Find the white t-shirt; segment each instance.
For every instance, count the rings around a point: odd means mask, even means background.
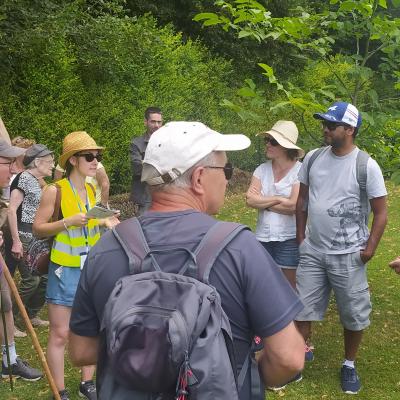
[[[305,241],[315,250],[328,254],[345,254],[355,252],[364,248],[369,236],[368,227],[361,212],[360,197],[360,189],[356,177],[356,160],[359,149],[355,148],[352,152],[344,156],[336,156],[329,145],[315,160],[310,170],[309,177],[307,177],[307,166],[311,155],[315,150],[308,153],[304,159],[299,175],[299,182],[309,186],[308,218]],[[380,168],[375,160],[369,158],[367,166],[367,176],[366,189],[368,200],[388,195]]]
[[[296,223],[294,215],[287,215],[281,214],[271,211],[259,210],[256,231],[256,236],[258,240],[263,242],[274,241],[284,241],[296,237]],[[271,161],[267,161],[256,168],[253,175],[261,181],[261,194],[265,196],[281,196],[289,198],[294,184],[298,183],[298,173],[302,164],[298,160],[288,172],[285,177],[278,182],[274,182],[274,178]]]

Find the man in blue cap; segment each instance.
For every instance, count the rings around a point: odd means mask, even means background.
[[[345,357],[341,370],[341,388],[346,393],[357,394],[361,387],[360,381],[354,363],[364,330],[370,323],[369,316],[371,308],[366,269],[366,264],[374,255],[387,221],[386,190],[381,170],[375,161],[355,145],[354,141],[362,122],[360,113],[354,105],[344,102],[336,102],[324,113],[314,113],[314,118],[321,120],[326,147],[309,152],[306,156],[299,174],[300,190],[296,208],[297,238],[299,244],[300,262],[297,271],[297,289],[305,307],[296,317],[297,325],[305,340],[309,340],[311,333],[311,321],[321,321],[324,317],[332,288],[335,295],[339,316],[344,329],[344,343]],[[371,231],[368,231],[368,216],[371,210],[373,215]],[[313,360],[313,352],[306,348],[306,360]]]

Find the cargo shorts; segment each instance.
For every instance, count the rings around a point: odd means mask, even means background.
[[[317,251],[304,241],[299,248],[300,259],[296,275],[298,294],[304,305],[304,309],[296,316],[296,321],[319,321],[323,320],[329,301],[332,289],[335,296],[338,311],[342,325],[347,329],[353,331],[361,331],[370,325],[369,315],[372,309],[367,278],[367,267],[362,261],[359,252],[344,254],[325,254]]]

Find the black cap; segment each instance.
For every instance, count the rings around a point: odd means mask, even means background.
[[[52,154],[53,154],[53,151],[49,150],[46,145],[40,144],[34,144],[26,150],[25,155],[23,161],[24,166],[26,166],[30,164],[35,158],[42,157]]]

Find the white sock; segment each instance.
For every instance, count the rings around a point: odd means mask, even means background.
[[[353,360],[349,360],[345,359],[343,363],[343,366],[348,366],[346,367],[353,368],[354,370],[355,366],[354,363],[356,362]]]
[[[15,343],[12,343],[8,345],[9,352],[11,365],[15,364],[16,362],[17,355],[16,352]],[[3,363],[7,368],[8,364],[6,350],[6,345],[2,345],[2,357]]]

